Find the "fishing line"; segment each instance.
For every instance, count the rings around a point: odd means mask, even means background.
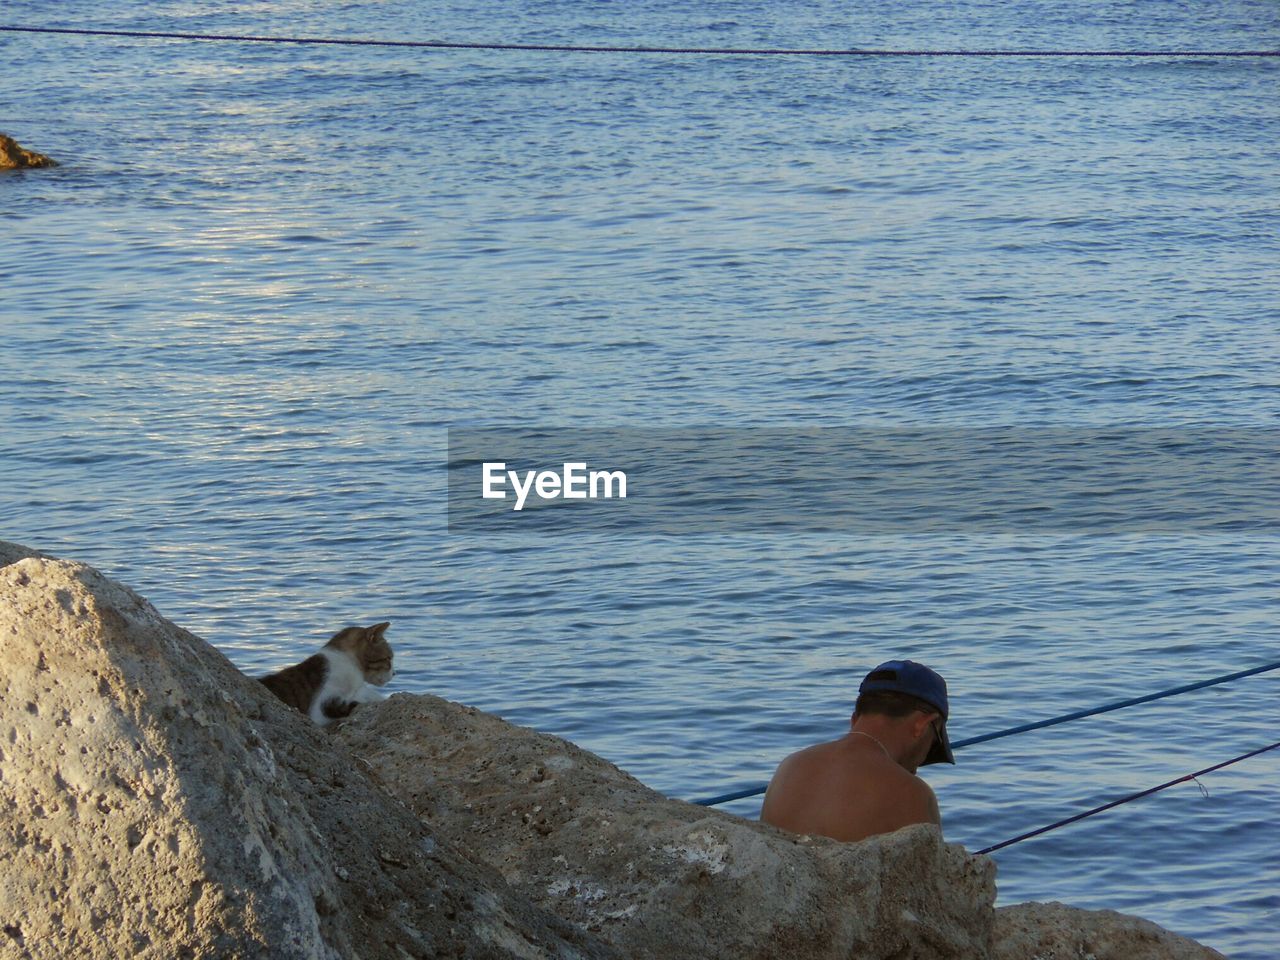
[[[1259,58],[1280,57],[1280,50],[1099,50],[893,49],[749,48],[677,46],[626,46],[492,42],[462,42],[310,37],[74,28],[37,27],[21,25],[0,25],[0,32],[105,37],[128,39],[161,39],[220,42],[415,48],[450,50],[484,50],[491,51],[732,56],[904,57],[1061,58]]]
[[[1113,808],[1188,781],[1197,781],[1198,777],[1280,747],[1280,740],[1269,745],[1189,774],[1182,776],[1159,785],[1106,803],[1081,813],[1074,815],[976,851],[974,855],[984,855],[1076,822]],[[1207,791],[1202,784],[1198,784],[1203,795],[1207,797]]]

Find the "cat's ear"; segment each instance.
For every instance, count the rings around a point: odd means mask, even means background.
[[[378,639],[386,630],[390,625],[390,621],[376,624],[370,627],[366,628],[366,632],[370,639]]]
[[[348,643],[357,641],[361,634],[359,627],[352,626],[341,629],[331,637],[326,646],[342,646],[344,642]]]

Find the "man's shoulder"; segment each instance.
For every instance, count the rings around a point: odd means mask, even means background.
[[[836,750],[841,741],[835,740],[821,742],[804,747],[792,753],[785,758],[783,763],[794,761],[800,762],[814,760],[821,760],[830,755]]]
[[[811,745],[800,749],[786,756],[779,764],[775,773],[775,777],[805,776],[816,770],[825,769],[837,762],[835,747],[838,741],[831,741]]]
[[[921,778],[904,770],[910,781],[907,790],[911,799],[911,803],[922,820],[940,823],[939,804],[935,793],[931,786]]]

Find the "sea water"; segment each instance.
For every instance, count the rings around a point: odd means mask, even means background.
[[[1159,530],[938,528],[660,531],[491,534],[447,528],[446,445],[450,428],[876,429],[1273,429],[1280,408],[1279,62],[1257,58],[741,58],[225,44],[0,34],[6,78],[0,129],[63,162],[57,169],[0,175],[0,536],[101,566],[253,673],[298,660],[343,625],[389,619],[400,671],[392,689],[435,693],[577,741],[674,797],[700,797],[764,782],[786,752],[844,731],[860,675],[883,659],[912,656],[941,670],[951,686],[953,740],[1278,660],[1276,529],[1182,530],[1175,510]],[[9,0],[7,24],[457,41],[735,47],[990,48],[1202,50],[1280,48],[1280,14],[1273,3],[932,2],[562,3],[43,3]],[[1000,903],[1045,899],[1137,913],[1245,960],[1274,957],[1280,901],[1276,752],[1101,815],[998,853]],[[947,837],[973,849],[1276,740],[1275,673],[958,752],[956,767],[922,771],[939,795]],[[754,817],[758,799],[727,808]]]

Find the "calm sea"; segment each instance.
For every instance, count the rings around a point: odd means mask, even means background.
[[[951,683],[954,739],[1279,660],[1276,528],[1182,532],[1175,512],[1156,533],[1077,529],[795,531],[450,533],[446,526],[448,428],[982,429],[1270,430],[1280,414],[1280,61],[1256,59],[870,59],[587,55],[226,44],[0,34],[5,73],[0,129],[63,161],[57,170],[0,175],[0,536],[103,567],[253,673],[297,660],[345,624],[389,619],[402,670],[393,689],[439,694],[578,741],[670,795],[694,798],[763,782],[786,752],[843,731],[859,676],[882,659],[906,655],[937,667]],[[576,4],[453,2],[6,2],[7,24],[467,41],[782,47],[1280,49],[1280,10],[1273,2],[801,2]],[[1140,914],[1239,958],[1268,960],[1280,950],[1280,751],[1128,805],[997,854],[1001,903],[1046,899]],[[1276,740],[1276,673],[963,751],[955,768],[924,771],[940,796],[947,836],[975,848]]]

